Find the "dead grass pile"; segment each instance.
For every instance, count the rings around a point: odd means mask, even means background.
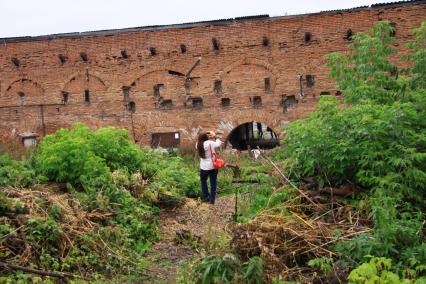
[[[0,237],[0,244],[1,260],[6,261],[11,260],[15,263],[24,265],[32,262],[41,254],[40,247],[37,243],[32,242],[27,239],[28,221],[31,219],[45,220],[52,215],[52,208],[55,206],[59,215],[61,227],[58,253],[62,257],[66,257],[72,247],[82,236],[98,229],[102,221],[115,214],[96,211],[86,211],[77,199],[70,195],[62,185],[53,183],[27,189],[13,188],[1,188],[8,201],[11,210],[0,216],[0,223],[16,228],[14,231]]]
[[[335,253],[328,249],[329,246],[339,241],[347,240],[357,235],[370,230],[360,218],[355,213],[355,218],[351,206],[333,204],[333,208],[328,211],[318,212],[318,205],[308,204],[296,204],[293,200],[281,205],[285,207],[287,213],[273,214],[273,210],[269,209],[262,212],[252,221],[246,224],[238,224],[233,227],[233,237],[231,244],[236,253],[244,260],[254,256],[262,256],[267,275],[281,278],[281,279],[302,281],[304,283],[314,283],[315,270],[307,265],[308,260],[323,257],[334,257]],[[321,205],[325,209],[327,205]]]

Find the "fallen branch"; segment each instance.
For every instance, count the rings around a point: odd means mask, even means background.
[[[319,209],[323,212],[325,212],[325,210],[324,208],[320,206],[315,202],[307,195],[295,185],[291,182],[289,178],[287,178],[281,170],[270,158],[265,155],[263,151],[260,151],[260,156],[270,163],[282,178],[285,182],[298,191],[300,195],[301,195],[305,198],[313,205]]]
[[[70,274],[66,273],[53,272],[40,270],[28,267],[25,267],[17,265],[7,263],[0,261],[0,266],[1,266],[7,269],[14,270],[19,270],[27,272],[34,274],[38,274],[38,275],[54,277],[64,279],[64,280],[68,278],[75,278],[75,275]]]

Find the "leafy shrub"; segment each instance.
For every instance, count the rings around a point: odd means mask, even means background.
[[[0,186],[12,186],[16,187],[18,186],[27,187],[36,183],[43,181],[43,177],[36,175],[35,170],[31,167],[27,161],[18,161],[14,160],[6,154],[2,154],[4,155],[0,155]]]
[[[371,254],[382,257],[393,259],[395,264],[394,272],[401,276],[411,269],[411,262],[426,263],[423,226],[425,202],[424,195],[426,184],[426,125],[425,52],[426,24],[415,30],[416,41],[410,44],[413,52],[406,57],[410,60],[410,68],[398,70],[388,57],[397,53],[393,45],[394,39],[389,36],[392,27],[387,22],[380,22],[367,33],[359,33],[354,37],[353,52],[348,55],[336,53],[330,55],[328,65],[331,69],[331,77],[337,81],[339,88],[345,95],[345,104],[339,105],[334,97],[322,97],[317,106],[317,112],[310,115],[308,119],[292,123],[288,126],[284,150],[278,151],[277,158],[289,160],[293,175],[296,179],[306,176],[317,176],[320,188],[326,184],[338,185],[349,181],[368,190],[366,196],[374,226],[374,231],[360,235],[352,240],[337,244],[335,249],[351,259],[350,265],[363,263],[365,255]]]
[[[180,157],[171,157],[165,154],[157,154],[158,156],[151,162],[157,165],[158,168],[156,172],[153,176],[153,181],[150,186],[153,190],[160,192],[173,192],[177,195],[184,195],[190,197],[195,197],[200,196],[200,192],[201,192],[199,184],[198,172],[184,164],[184,160]]]
[[[244,269],[244,279],[246,279],[248,284],[259,284],[263,283],[263,263],[262,258],[258,257],[260,256],[257,256],[250,258],[248,262],[245,264]]]
[[[223,256],[215,255],[210,255],[205,257],[198,262],[194,271],[197,284],[198,283],[206,284],[219,283],[238,283],[259,284],[263,283],[263,263],[261,258],[256,256],[249,259],[247,263],[242,264],[240,260],[233,254],[228,253]]]
[[[333,259],[325,257],[322,257],[318,258],[312,259],[308,261],[308,265],[314,268],[315,268],[319,269],[322,273],[326,274],[331,272],[332,270]]]
[[[408,283],[425,283],[422,281],[426,281],[426,277],[424,277],[415,281],[408,279],[401,279],[397,274],[392,271],[393,268],[391,259],[382,257],[371,257],[370,261],[362,264],[358,267],[350,272],[348,277],[349,283],[353,284],[370,283],[387,283],[391,284]]]
[[[35,164],[38,171],[47,176],[50,180],[58,182],[68,182],[74,185],[81,185],[86,188],[93,187],[97,188],[111,184],[112,179],[111,174],[105,159],[97,155],[95,151],[100,149],[94,147],[95,136],[93,132],[82,124],[77,124],[71,129],[62,129],[51,135],[47,135],[42,141],[34,157]],[[113,135],[111,141],[115,140]],[[120,132],[116,134],[119,137]]]
[[[53,181],[70,183],[74,186],[82,186],[86,191],[105,189],[110,191],[117,186],[124,186],[123,180],[119,183],[118,178],[129,180],[132,173],[141,172],[143,177],[152,181],[149,188],[156,192],[172,191],[177,195],[182,194],[193,197],[199,194],[197,178],[197,174],[187,167],[181,158],[159,153],[146,149],[142,149],[130,141],[125,130],[108,127],[93,131],[81,124],[76,124],[73,128],[60,130],[54,134],[46,136],[41,143],[34,157],[34,163],[38,171]],[[115,172],[115,178],[111,173]]]
[[[292,123],[287,130],[285,156],[291,157],[296,176],[318,176],[321,183],[330,182],[334,184],[340,184],[348,180],[355,181],[368,188],[380,187],[411,198],[421,199],[421,192],[426,186],[426,155],[424,151],[426,147],[426,130],[422,116],[417,110],[418,106],[409,103],[405,104],[397,103],[390,106],[367,103],[338,111],[337,103],[335,97],[322,97],[318,104],[317,112],[312,114],[308,119]]]

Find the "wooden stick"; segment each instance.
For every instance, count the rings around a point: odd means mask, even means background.
[[[44,276],[48,276],[60,278],[64,279],[69,278],[74,278],[75,276],[71,274],[54,272],[38,270],[39,269],[34,269],[29,267],[25,267],[7,263],[0,261],[0,266],[1,266],[7,269],[18,270],[40,275]]]
[[[284,180],[286,182],[292,187],[295,189],[305,198],[312,204],[319,209],[324,212],[325,211],[324,208],[323,208],[316,203],[308,196],[301,190],[289,180],[274,162],[269,158],[261,151],[260,154],[260,156],[270,163],[279,174]]]

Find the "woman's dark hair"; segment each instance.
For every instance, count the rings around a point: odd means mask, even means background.
[[[207,133],[204,132],[204,133],[199,134],[198,139],[197,146],[197,150],[199,157],[204,158],[206,158],[205,153],[204,146],[204,142],[208,140],[209,139]]]

